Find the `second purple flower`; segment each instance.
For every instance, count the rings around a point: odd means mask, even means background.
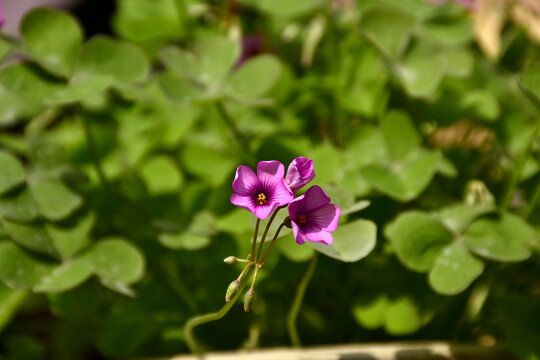
[[[337,229],[340,213],[340,208],[334,204],[330,204],[331,200],[319,186],[312,186],[302,195],[292,201],[288,207],[291,225],[295,239],[298,244],[304,244],[306,240],[323,243],[329,245],[334,241],[331,232]]]

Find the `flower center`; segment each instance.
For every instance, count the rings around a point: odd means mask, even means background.
[[[307,217],[304,215],[297,215],[295,221],[297,224],[297,225],[301,227],[305,225],[307,221]]]
[[[268,200],[266,195],[263,193],[259,193],[257,196],[256,200],[255,200],[257,205],[263,205],[267,204]]]

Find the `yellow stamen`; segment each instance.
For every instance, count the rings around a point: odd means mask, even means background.
[[[298,215],[295,220],[295,222],[299,225],[297,226],[302,226],[306,224],[307,221],[307,217],[304,215]]]
[[[265,205],[267,202],[267,198],[265,194],[263,193],[259,193],[257,197],[256,202],[257,205]]]

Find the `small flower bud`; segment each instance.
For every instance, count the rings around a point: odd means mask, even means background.
[[[236,280],[232,282],[231,282],[227,289],[226,294],[225,301],[227,302],[231,300],[237,293],[240,287],[240,281]]]
[[[245,312],[249,312],[252,308],[254,304],[255,300],[255,294],[253,289],[249,289],[246,293],[244,297],[244,308]]]
[[[494,205],[495,201],[494,197],[487,187],[484,182],[477,180],[471,180],[467,185],[465,195],[465,203],[471,206],[476,205]]]
[[[285,218],[283,222],[285,227],[290,228],[292,228],[291,220],[290,217],[286,217],[288,218]]]
[[[234,256],[230,256],[226,258],[225,257],[224,261],[226,264],[230,264],[230,265],[234,264],[238,262],[238,258],[237,258]]]

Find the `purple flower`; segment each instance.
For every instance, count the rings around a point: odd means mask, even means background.
[[[260,161],[257,166],[257,176],[250,167],[242,165],[238,167],[232,187],[235,192],[230,199],[231,203],[246,209],[254,213],[256,217],[262,220],[268,217],[277,207],[285,205],[293,200],[294,195],[286,185],[283,178],[284,174],[284,165],[278,161]]]
[[[288,207],[291,224],[296,242],[299,244],[305,243],[306,239],[315,242],[320,242],[329,245],[333,243],[333,237],[330,232],[336,230],[340,214],[340,208],[334,204],[330,204],[330,199],[319,186],[312,186],[302,195],[292,201]]]
[[[296,157],[291,163],[288,168],[285,180],[285,182],[294,194],[301,188],[312,180],[315,176],[313,169],[314,165],[312,160],[304,157]]]

